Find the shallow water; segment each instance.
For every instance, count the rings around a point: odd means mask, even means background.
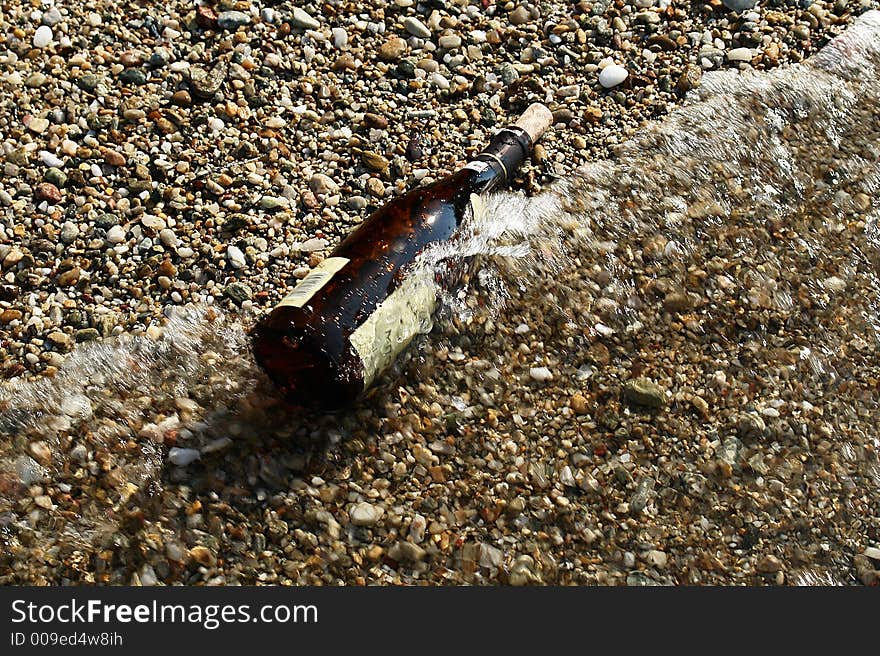
[[[469,283],[446,293],[439,323],[354,412],[341,416],[301,416],[277,401],[247,352],[246,329],[252,319],[206,307],[170,308],[162,331],[77,346],[54,379],[31,383],[12,380],[0,389],[0,537],[10,555],[37,548],[47,558],[88,561],[95,550],[128,547],[124,534],[136,501],[147,524],[163,512],[149,504],[166,488],[190,484],[187,461],[221,473],[223,459],[245,457],[241,479],[222,479],[218,486],[247,489],[259,502],[283,485],[284,469],[317,476],[343,458],[340,445],[359,433],[359,417],[404,384],[419,385],[420,355],[458,344],[468,329],[528,313],[560,328],[543,335],[547,351],[570,352],[579,381],[601,386],[603,377],[578,349],[602,340],[633,348],[651,372],[651,351],[673,350],[693,392],[714,385],[742,398],[741,407],[769,424],[782,413],[789,423],[766,447],[768,456],[800,455],[812,500],[827,495],[835,515],[822,535],[830,554],[806,564],[788,580],[797,585],[852,583],[850,546],[835,526],[845,524],[869,542],[875,530],[880,483],[877,380],[880,375],[880,112],[880,13],[872,12],[806,63],[766,73],[710,73],[684,106],[622,146],[614,159],[578,170],[535,199],[501,193],[488,199],[488,211],[452,246],[445,245],[425,255],[424,263],[471,260]],[[706,421],[705,434],[739,450],[723,433],[734,417],[730,404]],[[837,483],[824,490],[810,472],[822,466],[815,452],[832,455]],[[100,480],[99,494],[80,494],[83,480]],[[451,404],[463,412],[473,406],[450,388]]]

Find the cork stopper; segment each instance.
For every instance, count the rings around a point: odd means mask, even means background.
[[[536,142],[553,122],[553,117],[551,112],[543,103],[534,103],[527,108],[514,124],[525,131],[531,139],[532,143]]]

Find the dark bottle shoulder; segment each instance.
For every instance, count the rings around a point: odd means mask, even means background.
[[[448,176],[425,185],[417,187],[389,202],[380,210],[397,206],[410,206],[427,203],[435,200],[446,201],[451,201],[459,197],[469,198],[470,192],[470,181],[474,176],[472,171],[465,169],[460,170]]]
[[[460,171],[444,179],[414,189],[390,201],[366,218],[339,246],[340,253],[365,238],[381,239],[384,234],[387,238],[403,229],[419,230],[419,226],[428,218],[444,211],[444,207],[449,207],[456,216],[463,210],[470,196],[470,192],[466,185],[468,176]]]

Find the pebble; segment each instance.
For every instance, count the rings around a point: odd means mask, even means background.
[[[247,263],[243,252],[236,246],[231,245],[227,247],[226,256],[229,263],[234,269],[239,269],[245,267]]]
[[[545,367],[533,367],[529,369],[529,374],[532,379],[539,382],[545,382],[549,381],[553,379],[553,375],[549,368]]]
[[[531,18],[529,11],[523,5],[518,5],[508,14],[508,18],[511,24],[515,26],[520,26],[530,22]]]
[[[306,253],[325,249],[328,244],[327,240],[322,238],[310,238],[304,242],[299,246],[299,250]]]
[[[47,25],[40,25],[35,31],[33,39],[33,45],[37,48],[45,48],[51,43],[54,37],[51,27]]]
[[[60,233],[60,239],[64,244],[69,244],[76,240],[79,235],[79,228],[73,223],[67,220],[62,226]]]
[[[344,49],[348,44],[348,34],[344,27],[334,27],[331,31],[331,36],[334,47],[338,49]]]
[[[443,35],[438,40],[438,45],[441,49],[448,50],[454,50],[459,48],[462,43],[461,37],[457,35],[453,34],[451,35]]]
[[[62,195],[59,189],[55,185],[48,182],[44,182],[36,185],[34,192],[34,198],[38,201],[44,200],[50,202],[48,203],[56,204],[61,201]]]
[[[366,502],[362,502],[353,506],[349,513],[350,518],[352,523],[357,526],[373,526],[377,524],[384,514],[384,510],[380,507]]]
[[[222,29],[234,31],[240,27],[250,24],[251,18],[249,15],[243,12],[234,10],[220,12],[217,18],[217,25]]]
[[[0,324],[8,324],[14,321],[20,320],[23,316],[21,310],[11,309],[4,309],[0,314]]]
[[[217,561],[216,557],[212,551],[206,547],[201,545],[197,545],[189,549],[189,557],[199,564],[205,567],[213,567],[216,565]]]
[[[396,36],[388,39],[378,48],[378,56],[385,61],[396,61],[403,55],[407,48],[406,40]]]
[[[319,173],[315,173],[311,178],[309,182],[309,187],[313,193],[318,194],[330,195],[338,193],[339,187],[329,176]]]
[[[167,248],[174,250],[179,246],[179,240],[173,230],[166,228],[160,229],[159,236],[160,242]]]
[[[741,12],[752,9],[757,4],[757,0],[723,0],[723,5],[732,11]]]
[[[370,178],[366,181],[365,186],[366,190],[369,195],[375,198],[383,198],[385,195],[385,185],[377,178]]]
[[[574,412],[579,415],[589,414],[589,406],[587,398],[583,395],[578,393],[572,396],[570,400],[569,405]]]
[[[480,566],[489,569],[494,569],[501,566],[503,559],[503,551],[485,542],[480,544],[479,559]]]
[[[320,29],[320,22],[310,14],[301,8],[299,7],[293,7],[290,19],[290,24],[295,27],[303,29],[316,30]]]
[[[580,85],[574,84],[576,85],[570,85],[558,88],[556,92],[556,97],[560,99],[571,98],[578,98],[580,95]]]
[[[418,19],[411,16],[406,16],[403,21],[404,28],[412,35],[420,38],[427,39],[432,36],[432,32]]]
[[[184,89],[181,89],[172,94],[171,98],[171,102],[179,106],[184,107],[189,107],[192,103],[192,99],[190,93]]]
[[[87,342],[96,340],[100,338],[100,334],[98,330],[94,328],[84,328],[76,331],[74,335],[74,341],[77,343]]]
[[[753,56],[753,51],[748,48],[735,48],[727,51],[726,55],[729,61],[742,62],[747,62],[752,60]]]
[[[411,542],[402,540],[395,543],[388,551],[388,557],[395,561],[415,563],[424,560],[427,555],[426,550]]]
[[[63,287],[75,285],[79,281],[81,274],[81,270],[77,267],[73,267],[61,273],[58,277],[58,284]],[[55,333],[63,337],[64,337],[63,333]]]
[[[285,197],[265,196],[260,199],[259,204],[261,208],[270,211],[279,209],[289,207],[290,201]]]
[[[648,564],[662,569],[666,567],[668,562],[668,557],[665,552],[658,550],[648,550],[646,557]]]
[[[24,82],[25,86],[32,88],[38,88],[44,85],[48,78],[40,72],[35,72],[26,78]]]
[[[60,169],[53,166],[46,170],[44,177],[45,181],[55,186],[60,189],[64,187],[68,180],[68,176],[62,171]]]
[[[41,134],[47,130],[50,124],[48,119],[40,117],[35,117],[29,122],[27,126],[29,130],[38,134]]]
[[[52,6],[42,13],[41,22],[45,25],[51,27],[57,24],[63,20],[63,16],[57,7]]]
[[[516,558],[511,568],[509,578],[509,583],[513,586],[522,586],[532,584],[539,584],[542,582],[540,577],[535,572],[535,563],[533,557],[526,555],[521,555]]]
[[[47,166],[51,168],[55,168],[59,169],[64,167],[64,161],[49,151],[41,150],[39,153],[40,160]]]
[[[113,225],[107,232],[106,237],[108,242],[112,244],[118,244],[124,242],[126,239],[126,233],[125,229],[118,225]]]
[[[606,88],[612,88],[622,83],[629,75],[627,70],[622,66],[615,64],[611,64],[602,69],[599,75],[599,82],[602,87]]]
[[[200,451],[196,449],[172,447],[168,453],[168,460],[174,465],[183,467],[188,465],[201,457]]]
[[[666,404],[666,390],[661,386],[646,378],[637,378],[627,382],[624,387],[624,395],[626,399],[635,404],[651,408],[663,408]]]
[[[252,299],[253,293],[250,287],[245,284],[236,282],[227,285],[224,294],[234,302],[240,306],[246,301]]]
[[[373,151],[364,151],[361,156],[361,160],[368,169],[383,174],[387,173],[390,165],[390,161],[382,155]]]

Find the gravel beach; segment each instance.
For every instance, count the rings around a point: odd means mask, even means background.
[[[877,2],[624,1],[513,3],[396,0],[392,2],[232,2],[135,5],[8,2],[0,19],[0,375],[0,584],[283,584],[872,585],[880,582],[880,434],[878,174],[877,53],[841,50],[798,77],[784,72],[815,54]],[[529,256],[513,259],[487,250],[470,284],[449,298],[434,327],[351,412],[312,416],[285,408],[248,356],[246,330],[363,219],[390,198],[451,172],[532,102],[546,102],[556,121],[508,193],[489,200],[490,216],[515,228],[501,239],[528,245]],[[855,74],[845,63],[866,57]]]

